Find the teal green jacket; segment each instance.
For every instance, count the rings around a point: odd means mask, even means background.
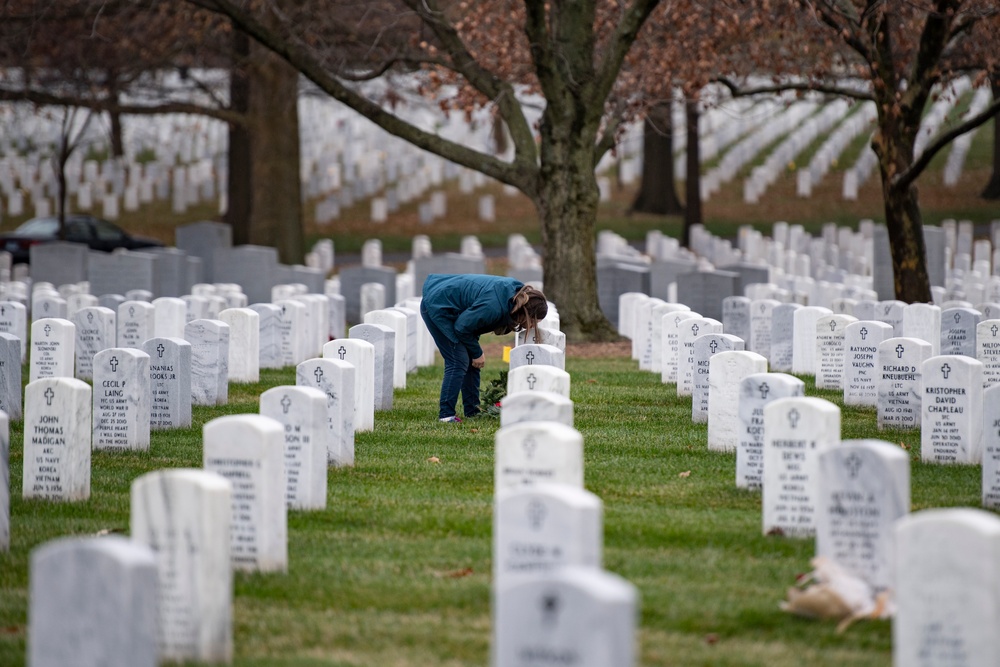
[[[483,353],[478,341],[479,336],[503,326],[512,328],[513,322],[510,314],[513,297],[524,284],[514,279],[489,275],[467,274],[452,275],[430,274],[423,285],[422,304],[433,323],[453,342],[464,345],[473,359],[480,357]]]

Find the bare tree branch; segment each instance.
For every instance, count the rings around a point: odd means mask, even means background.
[[[1000,99],[995,99],[985,110],[957,125],[947,132],[936,137],[912,163],[906,170],[901,172],[894,177],[892,183],[893,187],[902,189],[906,188],[916,180],[938,152],[958,137],[986,123],[1000,112]]]
[[[720,83],[728,88],[733,97],[743,97],[792,91],[809,91],[825,93],[863,101],[870,101],[874,100],[873,94],[838,86],[811,82],[793,82],[750,88],[741,88],[738,84],[727,77],[718,77],[713,80]]]

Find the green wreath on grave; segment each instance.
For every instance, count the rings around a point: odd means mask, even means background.
[[[508,370],[501,370],[497,378],[490,381],[488,385],[483,389],[481,396],[481,415],[498,418],[500,414],[500,403],[502,399],[506,394],[507,388],[507,380]]]

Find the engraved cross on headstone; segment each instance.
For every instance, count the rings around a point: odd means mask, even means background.
[[[117,366],[119,362],[116,356],[114,356],[109,360],[109,364],[111,368],[112,372],[116,372]]]
[[[542,596],[542,601],[543,623],[546,625],[552,625],[556,623],[559,610],[559,599],[557,594],[550,592]]]
[[[525,358],[528,362],[529,365],[532,365],[535,357],[533,351],[529,351],[525,356]]]
[[[709,346],[712,354],[715,354],[718,348],[718,342],[714,339],[710,342]]]
[[[761,399],[766,399],[767,395],[769,392],[769,388],[768,383],[764,382],[759,386],[759,390],[761,395]]]
[[[92,311],[87,313],[87,317],[88,323],[90,323],[92,324],[94,316]]]
[[[529,459],[533,458],[533,454],[537,445],[537,444],[533,436],[529,436],[523,441],[522,446],[524,450],[526,455]]]
[[[130,306],[129,311],[128,310],[130,318],[135,316],[135,308],[134,306]]]
[[[851,479],[855,479],[862,464],[862,459],[858,456],[856,452],[852,452],[845,460],[844,463]]]
[[[832,332],[836,330],[836,325],[837,325],[836,321],[830,321],[829,325],[830,327],[830,331]]]
[[[47,323],[43,329],[43,330],[47,338],[48,337],[49,337],[51,330],[51,326]]]
[[[895,350],[897,354],[897,359],[901,359],[904,352],[905,352],[905,348],[902,344],[898,344]]]
[[[954,321],[956,324],[960,323],[961,319],[961,313],[956,312],[954,315]]]
[[[162,343],[157,346],[156,350],[158,353],[158,357],[162,359],[165,348]]]
[[[859,331],[861,337],[863,341],[867,339],[868,331],[866,327],[862,327]]]
[[[51,407],[52,401],[54,397],[54,393],[53,389],[49,386],[43,394],[46,400],[46,404]]]
[[[795,429],[800,419],[800,413],[794,408],[788,413],[788,417],[791,428]]]
[[[317,384],[321,383],[324,373],[323,369],[321,367],[317,367],[314,371],[314,375],[316,379]]]
[[[950,373],[952,369],[951,369],[949,364],[946,363],[942,365],[941,370],[944,379],[948,379]]]
[[[345,360],[347,350],[346,350],[345,346],[341,345],[337,351],[339,356],[341,360]]]
[[[999,326],[995,324],[991,326],[991,331],[993,336],[996,337],[1000,328],[997,327]]]
[[[527,381],[529,385],[529,389],[533,390],[534,386],[537,381],[537,380],[536,376],[532,373],[527,376]]]
[[[693,324],[691,328],[692,333],[696,336],[697,336],[700,328],[698,324]]]
[[[283,414],[288,414],[291,404],[291,400],[287,394],[283,396],[280,402],[283,410]]]
[[[537,530],[541,527],[546,515],[546,509],[543,503],[537,500],[533,500],[528,505],[527,509],[529,521],[533,529]]]

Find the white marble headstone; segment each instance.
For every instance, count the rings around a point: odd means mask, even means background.
[[[278,386],[263,392],[260,397],[260,414],[273,419],[281,424],[284,430],[285,453],[286,501],[289,509],[325,509],[327,497],[327,442],[330,436],[327,413],[327,396],[321,391],[311,387],[289,386]]]
[[[255,383],[259,381],[260,358],[260,329],[259,322],[260,318],[257,312],[248,308],[227,308],[220,312],[218,319],[229,326],[229,352],[228,363],[229,381],[239,383]]]
[[[187,305],[182,299],[173,297],[161,297],[151,301],[154,308],[154,333],[156,337],[184,338],[184,332],[187,321]]]
[[[922,365],[931,355],[932,345],[924,340],[913,338],[900,337],[887,339],[878,345],[878,364],[876,370],[878,398],[877,403],[877,423],[880,431],[886,428],[911,429],[919,427],[921,419],[922,384],[921,379]]]
[[[359,324],[349,329],[349,337],[367,342],[373,346],[373,391],[375,411],[391,410],[393,405],[393,388],[395,349],[395,332],[391,328],[378,324]]]
[[[905,302],[896,300],[879,301],[875,310],[875,320],[888,324],[893,327],[893,337],[903,337],[903,317],[904,309],[907,305]]]
[[[371,431],[374,427],[374,363],[375,349],[372,344],[360,339],[339,339],[327,343],[323,349],[324,358],[349,362],[355,369],[355,389],[354,432]]]
[[[987,667],[995,664],[1000,651],[1000,634],[995,631],[1000,623],[1000,520],[993,514],[980,510],[956,508],[926,510],[904,517],[896,524],[895,575],[894,592],[897,610],[893,622],[893,664],[897,667],[948,666]]]
[[[536,484],[497,493],[494,507],[493,556],[493,586],[499,588],[522,582],[537,574],[572,565],[600,568],[602,564],[603,538],[603,504],[597,496],[585,490],[558,484]]]
[[[91,386],[84,382],[73,378],[57,377],[33,381],[25,388],[24,425],[23,497],[70,501],[87,500],[90,496],[91,462]]]
[[[903,309],[903,336],[923,340],[931,344],[931,356],[936,356],[940,354],[941,331],[941,308],[935,305],[916,303],[907,305]]]
[[[29,592],[27,662],[34,667],[155,667],[158,663],[157,630],[157,567],[153,551],[146,545],[118,536],[99,537],[65,537],[39,545],[31,552]]]
[[[816,323],[821,317],[833,314],[830,309],[817,306],[806,306],[795,311],[793,318],[792,362],[792,372],[798,375],[815,375],[817,366],[816,351],[816,336],[817,330]]]
[[[0,333],[6,333],[16,336],[20,341],[19,359],[22,364],[27,360],[28,344],[27,311],[23,304],[12,301],[0,301]]]
[[[678,328],[677,363],[677,379],[676,392],[678,397],[692,396],[694,387],[695,361],[695,354],[694,345],[698,337],[708,334],[722,334],[722,324],[714,319],[702,317],[696,317],[685,320]]]
[[[781,398],[800,397],[805,395],[805,385],[803,381],[791,375],[780,373],[759,373],[746,376],[740,383],[738,412],[739,422],[739,439],[737,444],[736,465],[736,487],[759,490],[763,487],[764,409],[767,404]]]
[[[665,384],[677,383],[677,378],[680,338],[680,333],[683,322],[689,319],[701,317],[699,313],[688,310],[671,312],[662,316],[661,321],[662,335],[661,358],[661,382]]]
[[[767,373],[767,361],[763,356],[756,353],[743,351],[720,352],[711,358],[710,365],[710,386],[708,408],[708,449],[716,451],[735,451],[739,444],[741,432],[739,414],[742,382],[745,377]]]
[[[620,577],[597,568],[566,566],[496,591],[496,614],[493,645],[496,665],[500,667],[519,665],[572,665],[576,667],[633,667],[636,662],[636,630],[638,614],[638,594],[634,586]]]
[[[507,379],[507,394],[524,391],[544,391],[559,394],[569,399],[570,395],[571,380],[569,373],[554,366],[534,365],[530,366],[520,366],[509,371]]]
[[[816,555],[830,559],[867,582],[877,591],[893,587],[894,523],[910,511],[910,469],[908,453],[898,446],[880,440],[844,440],[840,446],[828,449],[819,455],[818,490],[816,512]]]
[[[232,483],[231,560],[233,568],[246,571],[285,572],[288,566],[284,428],[281,423],[261,415],[242,414],[215,418],[203,426],[203,465],[205,470],[217,473]]]
[[[816,389],[822,389],[843,390],[844,382],[845,346],[844,337],[847,326],[857,321],[853,316],[842,314],[830,314],[819,318],[816,323],[815,378]]]
[[[526,484],[542,482],[560,483],[583,488],[583,444],[582,435],[572,427],[553,422],[521,422],[500,428],[495,435],[495,487],[496,491]]]
[[[393,349],[393,368],[392,387],[398,389],[406,389],[408,339],[407,330],[407,318],[402,312],[386,309],[368,312],[364,317],[364,322],[368,324],[379,324],[391,328],[395,333]]]
[[[725,352],[740,351],[744,350],[745,344],[744,340],[734,335],[721,333],[710,333],[699,336],[694,342],[693,351],[692,406],[691,411],[693,423],[709,423],[710,368],[710,362],[714,355]]]
[[[664,325],[666,316],[671,313],[678,312],[690,311],[689,307],[683,304],[669,303],[661,303],[654,306],[652,312],[651,333],[649,346],[651,357],[650,370],[662,376],[664,359],[664,340],[665,332]]]
[[[773,309],[781,303],[779,301],[772,299],[759,299],[752,302],[750,308],[750,338],[748,342],[747,349],[770,359],[771,353],[771,340]]]
[[[231,662],[233,650],[232,623],[233,578],[230,560],[230,525],[232,513],[232,487],[229,481],[212,472],[192,469],[168,469],[148,473],[136,479],[131,486],[130,533],[132,539],[151,548],[156,555],[158,575],[159,603],[158,611],[160,659],[166,661]]]
[[[218,320],[199,319],[186,324],[184,337],[191,345],[191,392],[193,405],[225,405],[228,401],[229,359],[230,331],[228,325]]]
[[[150,356],[144,352],[133,348],[111,348],[99,352],[93,359],[94,374],[93,387],[93,448],[118,451],[127,450],[148,450],[150,442]]]
[[[501,400],[500,426],[504,427],[522,422],[535,421],[554,421],[573,427],[573,402],[566,396],[545,391],[531,390],[510,393]]]
[[[976,341],[976,357],[983,365],[983,376],[984,388],[1000,384],[1000,319],[984,320],[977,326]]]
[[[860,321],[846,325],[844,333],[844,405],[876,407],[878,394],[877,376],[878,346],[882,341],[892,337],[893,327],[885,323],[873,321]]]
[[[924,462],[940,463],[978,464],[982,459],[983,412],[982,363],[963,355],[943,355],[927,359],[922,366],[921,457]]]
[[[765,440],[764,444],[763,531],[764,535],[777,534],[793,537],[812,537],[815,533],[815,512],[818,489],[817,481],[818,457],[821,452],[840,444],[841,410],[832,403],[815,397],[794,397],[775,400],[764,407]]]
[[[31,328],[31,346],[29,382],[48,377],[74,377],[76,327],[71,321],[59,318],[45,318],[34,321]]]
[[[257,313],[259,318],[258,338],[259,342],[259,367],[263,369],[278,369],[283,367],[283,360],[281,346],[280,317],[280,307],[273,304],[252,304],[249,308]]]
[[[143,343],[143,351],[149,355],[150,389],[151,394],[150,409],[150,427],[154,430],[189,427],[192,423],[191,358],[191,344],[185,340],[177,338],[151,338]]]
[[[327,397],[327,420],[328,424],[327,453],[329,463],[338,466],[354,466],[354,421],[356,377],[357,370],[349,362],[334,358],[315,358],[303,362],[296,367],[296,385],[317,388]]]
[[[565,354],[557,347],[545,344],[531,344],[518,345],[510,351],[510,371],[520,366],[529,366],[548,365],[565,370]]]
[[[118,306],[116,319],[117,335],[116,347],[126,347],[141,349],[143,343],[149,338],[154,337],[155,325],[155,307],[148,302],[136,301],[125,301]]]
[[[0,332],[0,411],[4,412],[9,418],[15,421],[22,421],[22,379],[21,342],[14,334]]]
[[[76,358],[76,378],[87,380],[93,378],[93,356],[102,350],[115,346],[116,334],[116,316],[113,310],[97,306],[82,308],[73,315],[72,320],[76,328],[75,354]]]

